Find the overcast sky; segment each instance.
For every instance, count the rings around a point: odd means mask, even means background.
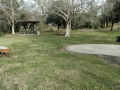
[[[26,2],[30,2],[28,3],[32,2],[31,3],[35,1],[31,0],[24,0]],[[107,1],[105,0],[99,0],[99,1],[103,2],[101,1]]]
[[[33,2],[33,0],[23,0],[26,2]]]

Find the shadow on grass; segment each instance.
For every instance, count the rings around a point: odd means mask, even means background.
[[[98,57],[102,59],[108,63],[114,65],[120,66],[120,57],[114,56],[101,55],[98,55]]]

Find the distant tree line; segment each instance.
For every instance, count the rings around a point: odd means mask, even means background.
[[[60,27],[65,28],[66,28],[66,35],[64,36],[69,37],[70,35],[71,28],[73,30],[75,30],[85,28],[91,28],[93,31],[93,29],[104,28],[108,27],[108,24],[111,23],[111,32],[113,29],[114,23],[116,23],[120,21],[120,1],[118,0],[107,0],[104,2],[100,2],[100,0],[77,0],[77,3],[76,0],[32,0],[35,2],[32,4],[33,3],[29,4],[24,2],[24,0],[0,0],[0,32],[9,33],[10,31],[13,35],[17,30],[18,32],[19,24],[16,22],[19,20],[39,20],[40,22],[39,28],[42,32],[44,29],[44,25],[46,24],[50,24],[57,25],[59,31]]]

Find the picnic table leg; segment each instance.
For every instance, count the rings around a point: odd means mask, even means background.
[[[6,56],[6,53],[4,52],[2,52],[2,56]]]
[[[0,56],[1,58],[2,54],[0,51]]]
[[[0,52],[0,53],[2,57],[7,55],[6,54],[5,52],[4,52]]]

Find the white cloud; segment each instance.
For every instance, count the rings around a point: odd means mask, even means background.
[[[34,3],[34,0],[23,0],[27,3]]]

